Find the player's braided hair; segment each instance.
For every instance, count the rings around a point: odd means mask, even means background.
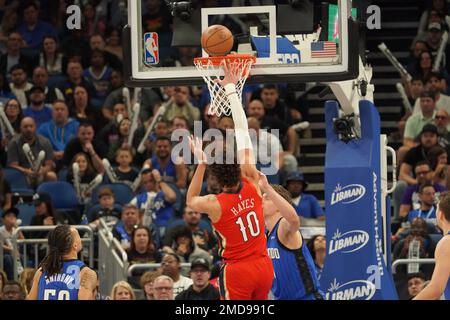
[[[63,264],[63,256],[69,253],[71,249],[73,241],[71,230],[69,225],[59,225],[54,229],[49,232],[48,237],[48,241],[49,251],[46,257],[44,258],[39,267],[45,272],[47,277],[49,277],[60,272],[62,268]]]

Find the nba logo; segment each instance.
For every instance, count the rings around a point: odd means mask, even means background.
[[[144,63],[150,65],[154,65],[159,63],[159,51],[158,38],[158,34],[154,32],[144,33],[144,48],[145,56]]]

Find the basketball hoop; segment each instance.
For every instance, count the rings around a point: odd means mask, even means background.
[[[239,100],[242,101],[242,91],[246,80],[249,75],[252,65],[256,62],[256,58],[252,55],[248,54],[232,54],[234,55],[220,56],[215,56],[203,58],[195,58],[194,63],[201,74],[208,87],[211,98],[210,106],[208,112],[211,115],[215,114],[220,117],[222,115],[230,116],[231,112],[231,107],[230,102],[223,86],[215,81],[223,78],[223,66],[227,63],[235,68],[228,68],[234,70],[235,70],[239,79],[236,85],[236,90]]]

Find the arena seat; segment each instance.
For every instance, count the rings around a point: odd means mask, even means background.
[[[22,221],[21,226],[29,226],[31,222],[32,217],[35,215],[35,206],[32,204],[26,203],[22,203],[24,204],[19,204],[15,207],[19,210],[19,214],[18,218]]]
[[[113,183],[109,184],[103,184],[94,189],[92,193],[91,200],[91,204],[94,205],[98,203],[98,194],[100,190],[106,187],[110,188],[113,192],[115,196],[115,203],[121,204],[122,205],[127,204],[132,200],[134,196],[133,192],[130,187],[126,184],[122,183]]]
[[[34,191],[29,185],[26,176],[20,171],[14,168],[7,167],[9,168],[3,168],[5,180],[9,182],[13,193],[34,193]]]
[[[52,203],[57,212],[63,216],[65,221],[70,224],[79,224],[81,221],[81,206],[78,201],[74,187],[70,183],[61,181],[55,182],[46,182],[42,184],[38,187],[37,192],[47,192],[50,196],[52,200]]]

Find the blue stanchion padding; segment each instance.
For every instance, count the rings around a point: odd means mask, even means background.
[[[384,261],[382,247],[381,192],[380,187],[380,120],[379,115],[372,103],[368,101],[360,101],[361,138],[352,140],[347,143],[340,141],[333,128],[333,119],[338,118],[338,104],[334,101],[327,101],[326,106],[326,133],[327,139],[325,173],[325,203],[327,215],[326,225],[327,253],[324,269],[320,280],[321,288],[329,300],[361,300],[384,299],[398,299],[391,273],[388,270]]]

